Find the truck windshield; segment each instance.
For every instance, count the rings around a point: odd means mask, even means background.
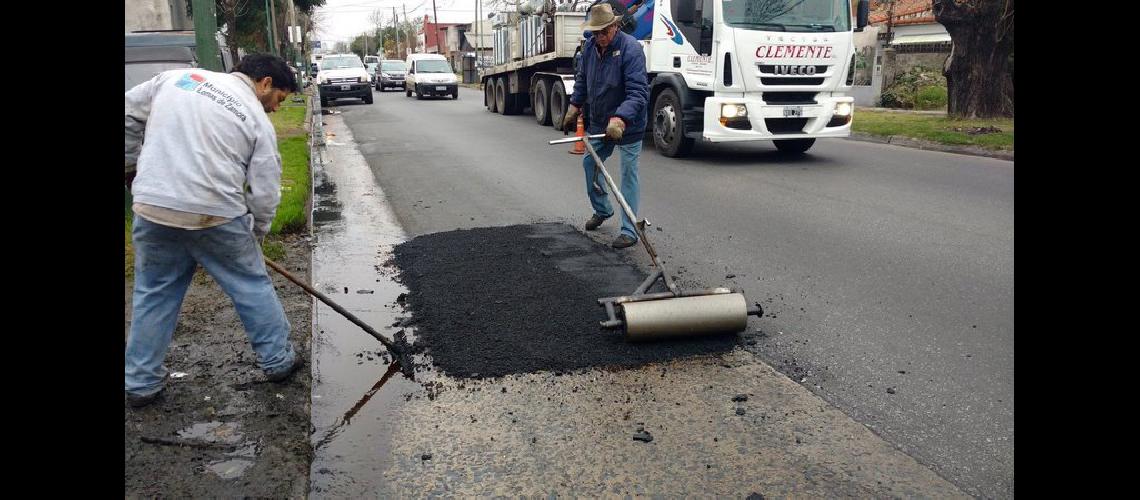
[[[321,69],[326,70],[344,69],[353,68],[363,68],[363,65],[358,57],[353,56],[351,57],[325,57],[320,64]]]
[[[725,23],[731,27],[770,31],[805,32],[837,32],[850,30],[850,7],[849,0],[722,0]]]
[[[416,71],[422,73],[451,73],[453,72],[448,62],[441,60],[423,60],[416,63]]]

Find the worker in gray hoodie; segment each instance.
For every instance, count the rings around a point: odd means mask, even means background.
[[[125,93],[126,168],[137,167],[132,187],[134,217],[131,237],[136,257],[131,329],[126,344],[125,387],[128,402],[133,408],[149,404],[162,394],[167,371],[163,363],[176,326],[181,304],[198,264],[202,266],[232,299],[263,372],[270,381],[283,381],[303,363],[288,340],[290,326],[263,261],[260,243],[269,230],[280,200],[281,161],[274,128],[268,117],[297,86],[294,73],[282,59],[265,53],[245,56],[230,74],[193,68],[165,71]]]

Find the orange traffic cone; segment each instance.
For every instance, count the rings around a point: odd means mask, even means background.
[[[581,141],[575,141],[572,149],[568,152],[571,154],[575,154],[580,155],[585,153],[584,143]],[[576,137],[585,137],[584,122],[582,117],[579,113],[577,120],[577,124]]]

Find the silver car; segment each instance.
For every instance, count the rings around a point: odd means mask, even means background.
[[[377,76],[375,83],[376,89],[382,91],[389,87],[394,87],[405,88],[405,83],[406,65],[404,61],[398,60],[382,60],[378,69]]]

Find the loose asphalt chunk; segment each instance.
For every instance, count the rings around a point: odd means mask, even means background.
[[[630,367],[687,356],[725,352],[740,342],[736,334],[628,344],[619,331],[601,329],[599,323],[606,315],[597,298],[630,294],[646,277],[623,255],[630,250],[615,250],[591,240],[568,224],[545,223],[450,231],[419,236],[395,247],[394,256],[402,281],[409,290],[406,300],[415,327],[412,351],[428,354],[439,370],[454,377],[489,377],[540,371],[565,372],[588,367]]]

